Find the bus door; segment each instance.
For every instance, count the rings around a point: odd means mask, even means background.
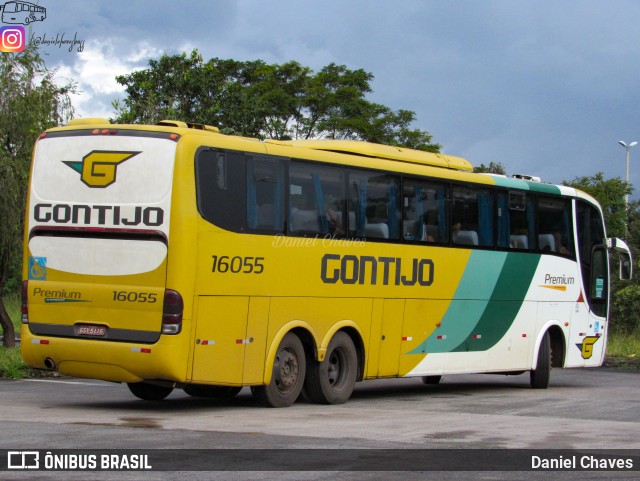
[[[607,321],[609,306],[609,259],[603,222],[599,211],[593,206],[584,202],[577,202],[576,209],[577,240],[579,264],[583,290],[572,314],[569,352],[576,352],[577,356],[569,355],[568,359],[579,359],[579,365],[600,365],[603,359],[605,349]]]

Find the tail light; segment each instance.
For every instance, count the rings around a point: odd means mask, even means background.
[[[182,297],[179,292],[169,289],[165,290],[163,309],[162,324],[162,333],[174,335],[181,332],[184,305]]]
[[[29,320],[28,319],[28,281],[22,281],[21,292],[21,322],[24,324],[28,324]]]

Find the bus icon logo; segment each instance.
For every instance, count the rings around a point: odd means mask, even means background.
[[[2,22],[9,24],[18,24],[27,25],[35,21],[43,21],[46,17],[46,8],[32,3],[17,0],[15,1],[9,1],[0,6]]]
[[[39,451],[8,451],[7,456],[7,469],[20,469],[24,470],[31,469],[39,469]]]

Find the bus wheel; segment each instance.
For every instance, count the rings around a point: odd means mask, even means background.
[[[242,387],[224,386],[218,386],[198,385],[192,384],[186,386],[183,388],[184,392],[193,397],[199,397],[217,399],[231,399],[237,395],[240,391]]]
[[[159,401],[164,399],[172,392],[173,388],[169,387],[155,385],[142,382],[137,383],[128,383],[129,390],[139,399],[151,401]]]
[[[251,388],[253,396],[262,404],[272,407],[287,407],[294,403],[300,394],[304,383],[306,364],[304,348],[298,336],[290,332],[284,337],[279,346],[274,362],[272,376],[269,385],[263,386],[255,386]]]
[[[325,359],[321,362],[312,362],[308,369],[305,384],[305,391],[310,400],[317,403],[330,404],[340,404],[345,402],[350,398],[355,385],[357,373],[357,353],[353,342],[350,336],[344,332],[338,332],[332,339],[328,347]]]
[[[423,376],[421,381],[425,384],[430,385],[436,385],[440,383],[442,376],[440,375],[433,375],[429,376]]]
[[[530,371],[530,384],[533,389],[545,389],[549,386],[551,367],[551,352],[549,331],[547,331],[543,337],[539,349],[537,361],[537,365],[535,370]]]

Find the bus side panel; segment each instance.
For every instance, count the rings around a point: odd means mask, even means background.
[[[407,299],[405,306],[403,330],[401,338],[402,342],[399,373],[402,377],[412,371],[425,357],[427,353],[422,341],[427,338],[436,330],[451,302],[444,300]],[[443,368],[441,356],[435,364],[429,364],[429,374],[441,374]]]
[[[273,297],[271,301],[268,331],[268,342],[267,353],[271,349],[279,332],[288,324],[300,324],[312,326],[310,334],[315,337],[316,347],[326,349],[334,332],[339,326],[356,325],[362,335],[363,345],[368,347],[369,343],[372,306],[371,298],[334,298],[312,297],[287,297],[277,298]]]
[[[241,385],[246,342],[247,326],[247,318],[249,302],[249,297],[230,297],[200,296],[198,301],[193,369],[193,381],[200,382]]]
[[[384,299],[384,306],[380,351],[380,355],[378,371],[378,377],[388,377],[397,376],[399,371],[400,356],[402,332],[402,322],[404,315],[405,303],[405,299]]]

